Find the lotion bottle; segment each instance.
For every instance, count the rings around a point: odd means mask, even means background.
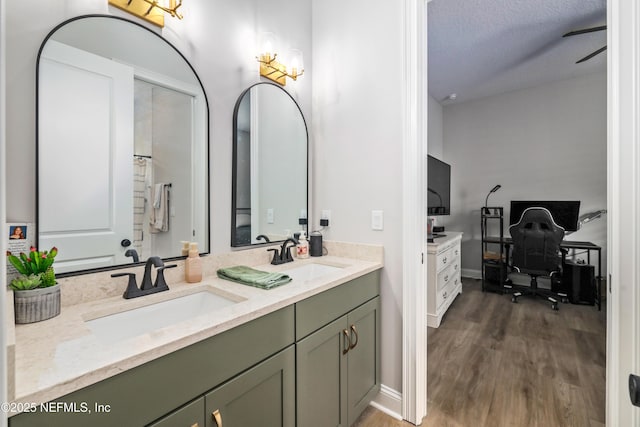
[[[199,255],[197,242],[191,242],[189,246],[189,251],[188,256],[185,260],[185,281],[189,283],[194,283],[202,281],[202,261]]]
[[[299,241],[297,245],[296,246],[297,257],[301,259],[304,259],[309,257],[309,244],[306,238],[305,232],[301,230]]]

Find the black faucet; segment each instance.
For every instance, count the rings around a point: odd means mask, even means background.
[[[127,257],[132,257],[132,262],[134,263],[138,263],[139,261],[139,256],[136,250],[134,249],[128,249],[125,253],[124,255]]]
[[[266,249],[269,251],[275,252],[272,260],[270,264],[277,265],[294,261],[290,251],[290,247],[295,247],[299,242],[293,238],[288,238],[282,243],[280,251],[276,248]],[[287,245],[290,241],[294,245]]]
[[[261,234],[256,237],[256,240],[260,240],[263,239],[266,241],[264,242],[270,243],[270,239],[265,235],[263,234]]]
[[[138,297],[163,291],[169,290],[164,277],[164,270],[178,266],[174,264],[170,265],[164,265],[162,259],[156,256],[153,256],[148,259],[145,265],[145,269],[141,286],[139,289],[136,282],[135,273],[116,273],[111,275],[111,277],[116,277],[129,276],[127,288],[123,294],[123,298],[129,299]],[[151,275],[151,270],[154,265],[157,271],[156,276],[156,280],[152,284]]]

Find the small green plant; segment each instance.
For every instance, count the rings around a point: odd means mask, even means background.
[[[16,278],[12,280],[9,286],[11,289],[20,291],[34,289],[39,287],[41,283],[41,274],[31,274],[29,275],[23,275]]]
[[[31,247],[29,254],[21,253],[17,257],[7,250],[7,257],[10,262],[22,276],[15,279],[11,282],[10,287],[15,290],[26,290],[40,287],[41,288],[52,286],[56,284],[55,275],[53,265],[58,250],[55,246],[49,251],[38,251],[36,247]],[[37,279],[35,286],[32,283]]]

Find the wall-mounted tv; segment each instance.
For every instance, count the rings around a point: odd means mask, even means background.
[[[451,166],[448,164],[428,154],[428,161],[427,165],[428,171],[428,176],[427,189],[428,187],[427,209],[428,215],[432,216],[439,215],[450,215],[450,196]]]

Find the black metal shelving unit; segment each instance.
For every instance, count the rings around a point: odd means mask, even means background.
[[[507,279],[506,249],[504,243],[504,207],[481,207],[481,240],[482,248],[481,252],[482,280],[482,292],[489,291],[503,293],[505,289],[504,286]],[[489,235],[489,229],[491,224],[499,226],[499,233],[496,235]]]

